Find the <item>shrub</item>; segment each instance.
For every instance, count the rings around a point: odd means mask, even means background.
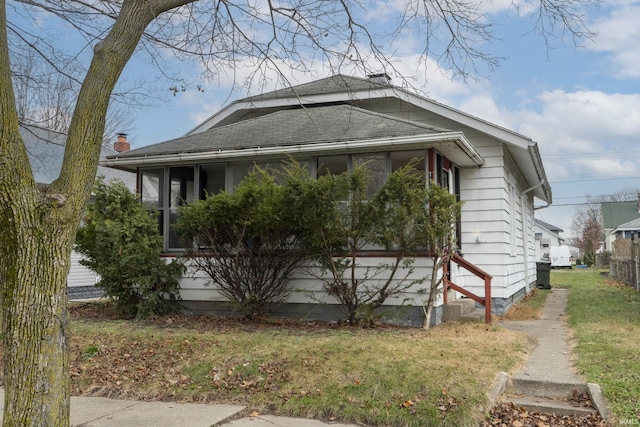
[[[460,211],[454,196],[436,186],[425,188],[424,175],[419,173],[413,163],[394,172],[377,192],[370,196],[370,179],[366,164],[356,167],[353,172],[339,175],[325,175],[313,180],[305,168],[292,164],[288,169],[284,181],[286,204],[292,207],[296,214],[294,218],[304,235],[304,241],[321,270],[321,274],[315,273],[316,277],[322,281],[324,290],[340,302],[340,308],[349,323],[369,325],[382,315],[379,310],[388,298],[401,295],[408,289],[421,284],[425,279],[411,279],[416,253],[420,251],[434,253],[434,266],[443,258],[442,246],[451,234],[451,227]],[[363,253],[373,251],[388,260],[374,264],[371,257],[363,258]]]
[[[109,185],[98,177],[94,188],[95,200],[88,206],[83,225],[79,228],[76,239],[76,249],[87,257],[81,263],[101,276],[97,286],[104,289],[106,295],[115,301],[117,309],[121,314],[143,318],[155,314],[164,314],[174,311],[177,307],[176,301],[179,297],[179,288],[178,279],[184,272],[184,265],[174,260],[168,263],[161,258],[163,246],[156,219],[153,214],[145,209],[136,195],[128,190],[124,183],[116,181]]]
[[[275,182],[275,178],[264,170],[256,169],[237,186],[232,194],[222,192],[182,207],[176,229],[182,239],[197,242],[197,247],[188,250],[185,255],[196,269],[207,274],[211,280],[209,284],[214,286],[228,301],[233,307],[248,318],[264,316],[285,300],[289,293],[288,283],[292,273],[304,259],[306,254],[300,243],[300,236],[292,225],[290,208],[284,201],[282,187]]]

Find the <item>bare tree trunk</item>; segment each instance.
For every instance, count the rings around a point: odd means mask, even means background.
[[[79,94],[68,135],[62,169],[58,178],[48,186],[36,185],[19,129],[8,54],[5,0],[0,0],[0,125],[0,283],[2,287],[3,353],[5,396],[3,426],[68,426],[70,422],[70,393],[68,327],[66,284],[72,246],[80,219],[95,179],[108,103],[113,88],[148,24],[162,12],[189,2],[185,0],[151,0],[147,2],[125,0],[111,31],[94,49],[94,57]]]
[[[429,329],[431,316],[439,287],[443,280],[443,278],[438,276],[439,271],[441,270],[445,262],[448,262],[448,257],[439,256],[435,256],[431,258],[433,259],[429,291],[429,295],[427,301],[423,306],[423,310],[425,317],[423,324],[423,329]]]
[[[69,424],[69,399],[70,393],[68,327],[66,281],[70,260],[71,240],[68,226],[60,227],[59,222],[37,209],[28,210],[20,209],[13,229],[4,228],[3,232],[13,234],[12,241],[22,243],[13,247],[14,255],[1,250],[3,263],[7,263],[9,277],[4,277],[3,302],[3,357],[5,384],[4,426],[57,426]]]

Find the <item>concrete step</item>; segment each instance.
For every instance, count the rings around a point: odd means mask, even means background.
[[[515,406],[524,408],[530,412],[537,412],[547,414],[554,414],[559,416],[570,415],[585,415],[596,414],[599,412],[595,409],[590,407],[576,406],[567,401],[551,399],[540,397],[513,397],[505,396],[503,400],[506,402],[512,402]]]
[[[460,319],[457,319],[460,321],[485,322],[485,312],[484,308],[477,308],[472,311],[468,313],[463,314]]]
[[[560,383],[545,381],[520,379],[516,378],[511,378],[511,383],[508,391],[514,394],[532,397],[541,397],[553,399],[564,399],[570,396],[589,393],[587,385],[583,383]]]
[[[537,412],[561,416],[566,415],[586,415],[599,413],[592,401],[591,393],[587,384],[579,383],[559,383],[544,381],[512,378],[506,392],[502,398],[502,402],[511,403],[530,412]]]
[[[445,322],[459,320],[462,316],[475,310],[475,302],[471,299],[465,298],[463,299],[451,300],[445,305],[443,305],[443,316],[442,320]]]

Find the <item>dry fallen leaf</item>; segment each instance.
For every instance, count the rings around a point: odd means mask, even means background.
[[[407,400],[401,403],[401,407],[406,408],[414,406],[414,402],[410,400]]]

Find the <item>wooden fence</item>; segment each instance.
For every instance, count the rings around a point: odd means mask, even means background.
[[[623,239],[618,239],[613,242],[613,254],[610,258],[609,267],[610,265],[610,277],[622,282],[638,290],[639,284],[638,270],[640,261],[638,257],[640,253],[639,240]]]

